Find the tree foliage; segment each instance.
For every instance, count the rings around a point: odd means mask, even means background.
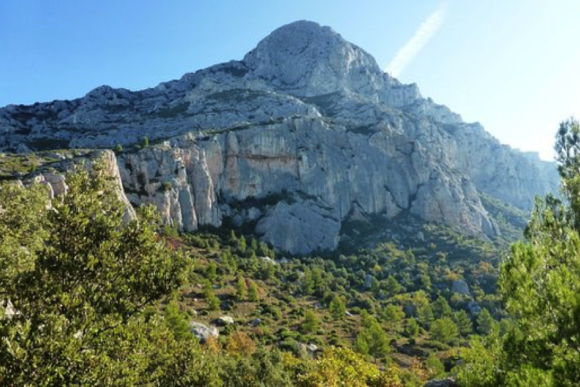
[[[466,365],[460,373],[460,380],[465,380],[466,385],[484,386],[501,385],[576,386],[580,384],[580,156],[580,128],[577,121],[569,120],[562,123],[558,132],[556,144],[558,167],[561,178],[561,198],[549,195],[543,200],[538,199],[525,233],[525,241],[512,246],[511,254],[502,266],[499,282],[500,290],[506,310],[514,319],[503,339],[499,343],[493,331],[485,347],[480,339],[472,341],[472,349],[465,352]],[[485,321],[486,314],[484,309],[478,319],[478,329],[486,333],[490,332]],[[479,373],[479,382],[467,382],[475,380],[475,373]]]
[[[338,295],[335,295],[329,305],[329,311],[333,318],[337,320],[344,318],[346,312],[346,308],[343,301],[342,300]]]
[[[214,374],[210,367],[195,368],[206,360],[200,349],[193,345],[185,346],[173,339],[173,334],[156,313],[145,313],[146,308],[178,288],[187,274],[191,263],[188,257],[170,250],[157,234],[159,225],[153,208],[142,208],[139,219],[126,224],[123,220],[124,208],[103,166],[96,163],[91,174],[82,168],[67,177],[69,192],[52,200],[50,209],[46,204],[46,199],[34,187],[31,191],[2,187],[2,238],[3,254],[19,246],[27,249],[27,254],[14,256],[16,262],[8,262],[13,280],[7,279],[11,300],[17,312],[10,318],[0,319],[0,385],[125,385],[163,382],[178,375],[192,384],[210,382]],[[36,212],[32,214],[23,208],[18,221],[12,213],[24,204]],[[33,264],[20,265],[22,259],[34,259]],[[187,358],[186,367],[180,364]],[[25,236],[29,231],[37,234]]]

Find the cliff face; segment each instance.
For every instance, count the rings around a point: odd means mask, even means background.
[[[159,208],[167,222],[175,221],[186,230],[194,230],[201,224],[220,225],[223,217],[228,216],[238,223],[257,221],[256,230],[266,241],[292,252],[305,253],[318,249],[333,249],[337,246],[341,224],[353,213],[382,214],[390,219],[406,209],[428,221],[443,222],[470,233],[483,233],[493,237],[495,228],[481,204],[475,188],[468,179],[456,176],[444,165],[437,165],[426,150],[406,137],[387,131],[378,131],[369,137],[355,134],[341,126],[331,125],[315,119],[294,118],[279,123],[222,133],[204,138],[186,136],[175,138],[160,145],[121,157],[119,167],[129,200],[136,204],[153,203]]]
[[[554,191],[558,181],[555,166],[500,144],[477,124],[467,124],[447,108],[422,97],[416,85],[404,85],[382,71],[371,56],[330,29],[311,22],[296,22],[274,31],[240,61],[221,64],[139,92],[100,86],[79,100],[0,108],[0,149],[18,151],[63,147],[113,147],[119,143],[127,148],[147,137],[157,145],[118,156],[119,172],[128,199],[132,204],[153,203],[159,208],[165,220],[191,232],[201,225],[220,226],[226,217],[236,224],[250,223],[261,237],[275,246],[298,254],[337,247],[343,221],[365,214],[381,215],[390,219],[405,210],[427,221],[443,223],[472,234],[495,235],[498,230],[482,205],[477,191],[482,191],[521,208],[530,208],[534,195]]]
[[[66,174],[76,168],[81,167],[86,169],[90,172],[95,162],[101,163],[105,168],[106,174],[115,182],[117,196],[125,208],[124,219],[126,222],[136,219],[136,213],[132,205],[125,194],[123,187],[116,157],[113,151],[107,150],[102,151],[93,151],[80,156],[53,163],[46,167],[43,167],[19,180],[18,178],[19,183],[26,186],[34,184],[43,184],[48,188],[48,192],[50,199],[67,193],[69,189],[66,178]]]

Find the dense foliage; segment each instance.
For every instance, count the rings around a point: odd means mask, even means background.
[[[506,331],[494,333],[486,342],[479,340],[472,341],[470,349],[465,351],[466,366],[459,375],[463,384],[481,386],[505,385],[514,386],[576,386],[580,384],[580,221],[580,129],[577,121],[570,120],[561,124],[557,139],[556,147],[562,184],[561,198],[550,196],[538,201],[525,233],[525,241],[514,245],[508,259],[503,263],[499,285],[506,310],[514,320]]]

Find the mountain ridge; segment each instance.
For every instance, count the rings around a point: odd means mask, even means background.
[[[467,233],[495,237],[499,231],[481,202],[478,190],[523,209],[532,208],[534,195],[555,191],[558,181],[555,167],[501,144],[478,124],[464,123],[459,115],[421,95],[416,84],[404,85],[381,70],[370,54],[350,43],[328,27],[322,27],[313,22],[299,21],[276,29],[241,60],[219,64],[145,90],[133,92],[101,85],[77,100],[0,108],[0,150],[15,151],[66,148],[113,148],[120,145],[130,150],[116,157],[125,192],[132,205],[151,203],[158,207],[165,222],[190,232],[203,225],[220,226],[226,218],[237,226],[252,224],[262,239],[283,250],[302,254],[338,246],[341,224],[356,212],[381,215],[389,219],[406,210],[428,222],[443,223]],[[137,150],[144,137],[159,144]],[[234,204],[257,200],[257,205],[239,209]],[[277,195],[278,202],[265,200]]]

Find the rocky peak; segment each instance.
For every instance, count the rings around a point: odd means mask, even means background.
[[[121,144],[125,151],[117,156],[119,175],[128,201],[137,206],[147,203],[157,206],[165,223],[190,232],[205,224],[217,227],[227,221],[236,226],[250,225],[262,239],[283,250],[303,254],[318,250],[334,249],[342,236],[342,228],[352,220],[379,218],[397,223],[396,217],[410,215],[431,223],[442,223],[466,233],[494,237],[498,231],[480,196],[480,192],[528,210],[535,195],[555,191],[559,181],[554,165],[513,150],[491,137],[480,125],[464,123],[459,115],[421,95],[416,84],[405,85],[383,72],[370,54],[345,40],[331,29],[306,20],[281,27],[261,41],[243,60],[219,64],[139,92],[100,86],[80,99],[0,108],[0,150],[7,152],[77,148],[113,148]],[[140,149],[143,137],[150,139],[151,146]]]
[[[348,91],[369,95],[375,93],[391,78],[382,71],[372,56],[357,46],[344,40],[341,36],[330,28],[310,21],[297,21],[277,29],[259,43],[256,48],[248,53],[244,59],[245,64],[253,71],[254,75],[268,80],[280,88],[286,89],[297,95],[306,96],[313,96],[327,94],[339,91]]]

